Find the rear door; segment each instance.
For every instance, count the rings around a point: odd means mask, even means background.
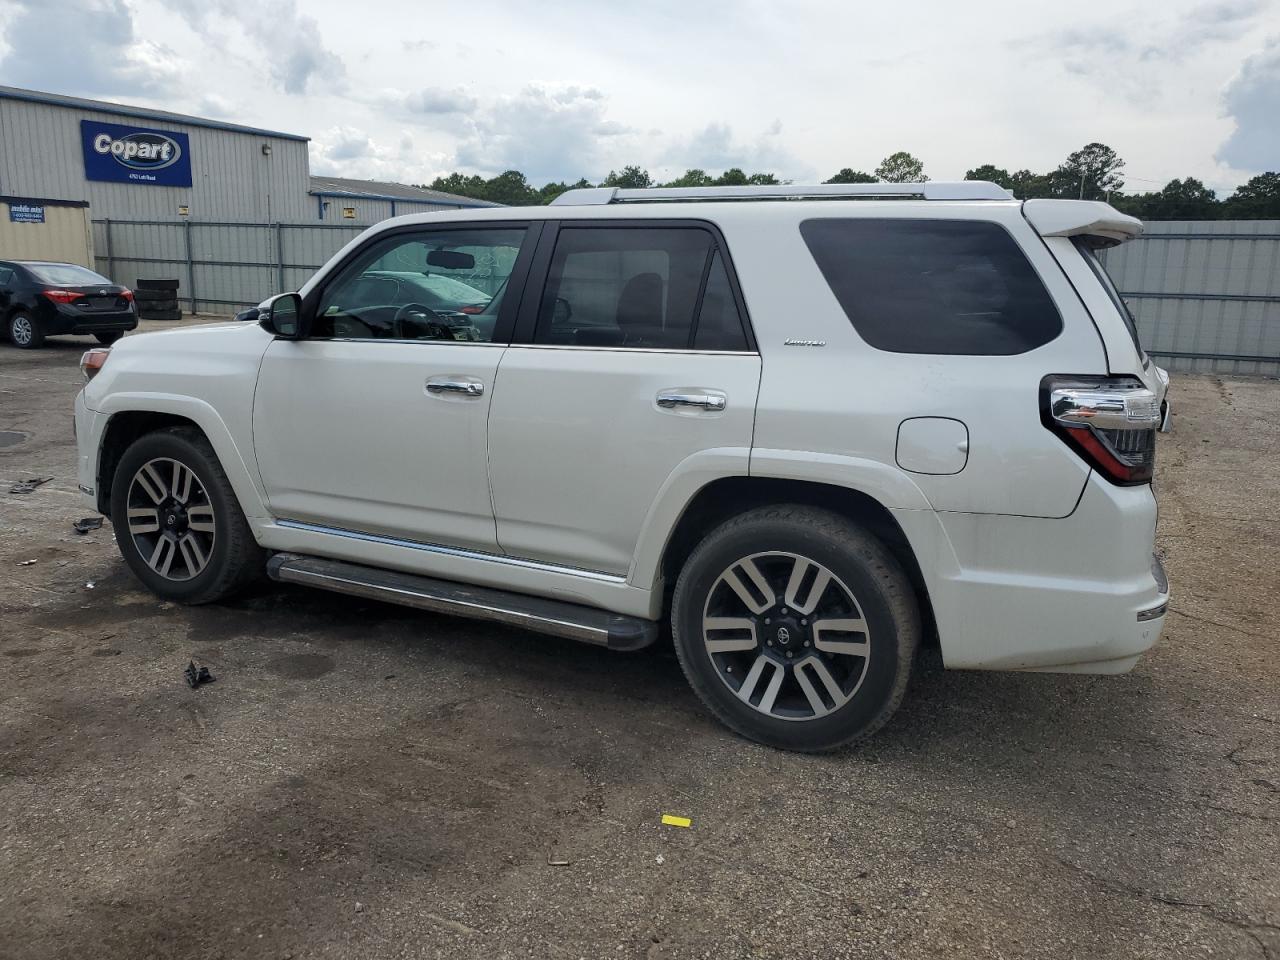
[[[692,222],[600,220],[549,225],[539,249],[516,340],[501,360],[489,423],[490,476],[499,545],[509,555],[617,575],[628,572],[646,515],[664,487],[676,475],[701,468],[746,475],[761,367],[723,241],[711,226]]]

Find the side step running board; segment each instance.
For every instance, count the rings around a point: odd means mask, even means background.
[[[638,650],[651,644],[657,639],[658,623],[575,604],[359,565],[335,560],[279,552],[268,560],[267,573],[273,579],[445,614],[494,621],[622,651]]]

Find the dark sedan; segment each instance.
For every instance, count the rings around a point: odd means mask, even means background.
[[[100,343],[109,344],[137,326],[138,321],[133,292],[82,266],[68,263],[0,260],[0,317],[3,321],[3,334],[19,348],[39,348],[46,336],[64,334],[93,334]]]

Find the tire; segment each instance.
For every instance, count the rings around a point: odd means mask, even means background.
[[[135,441],[121,457],[112,482],[110,511],[117,542],[127,565],[143,584],[164,599],[191,605],[214,602],[235,592],[262,573],[265,557],[254,539],[231,486],[208,440],[195,428],[177,427],[146,434]]]
[[[22,349],[34,349],[43,346],[45,335],[39,321],[31,314],[24,310],[18,310],[11,315],[6,326],[9,339],[14,345]]]
[[[179,287],[179,280],[175,278],[137,278],[135,290],[164,291],[176,291]]]
[[[135,302],[142,303],[160,303],[176,301],[176,291],[170,290],[162,290],[134,289],[134,296]]]
[[[93,334],[95,338],[100,344],[107,345],[111,345],[118,341],[123,335],[123,331],[108,331]]]
[[[702,701],[720,721],[746,738],[777,748],[807,752],[826,752],[868,738],[888,721],[905,695],[921,632],[920,610],[911,583],[898,562],[878,539],[840,514],[806,506],[780,505],[751,510],[716,527],[693,551],[678,576],[672,603],[672,626],[676,652],[687,679]]]
[[[139,310],[139,318],[144,320],[175,321],[181,319],[182,315],[181,311],[176,308],[165,310],[145,309]]]

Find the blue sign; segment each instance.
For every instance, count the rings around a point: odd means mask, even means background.
[[[9,206],[9,217],[11,222],[18,223],[45,223],[45,205],[37,204],[18,203],[10,201]]]
[[[91,180],[183,187],[192,187],[192,179],[188,136],[183,133],[125,126],[81,119],[82,143],[86,177]]]

